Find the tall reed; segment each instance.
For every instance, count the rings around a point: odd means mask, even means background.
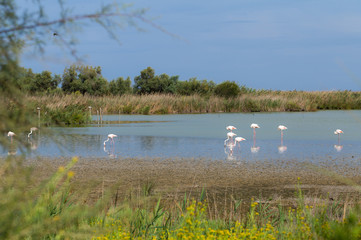
[[[162,114],[197,113],[236,112],[263,112],[286,111],[310,111],[338,109],[361,109],[361,93],[348,91],[316,91],[312,92],[298,91],[271,91],[259,90],[241,94],[240,96],[233,98],[225,98],[214,96],[202,96],[198,95],[184,96],[162,94],[142,95],[105,96],[101,97],[90,96],[78,94],[60,95],[27,96],[27,100],[34,105],[50,111],[57,110],[63,110],[70,106],[76,106],[88,112],[88,107],[91,106],[94,114],[101,109],[104,114]]]

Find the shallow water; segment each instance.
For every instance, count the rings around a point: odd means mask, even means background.
[[[108,115],[103,117],[103,121],[155,121],[138,123],[92,125],[85,127],[74,127],[52,128],[54,134],[50,137],[40,131],[33,135],[31,142],[33,149],[29,156],[47,156],[51,157],[64,156],[99,157],[158,157],[162,158],[175,157],[186,157],[251,161],[255,159],[260,160],[265,160],[281,158],[296,161],[308,161],[315,162],[326,159],[348,159],[358,164],[361,153],[361,111],[319,111],[321,112],[281,113],[267,113],[201,114],[163,115]],[[229,147],[223,148],[228,125],[234,125],[237,129],[233,131],[239,136],[246,138],[240,145],[233,147],[232,152]],[[103,143],[110,132],[119,136],[114,139],[114,144],[107,142],[105,150]],[[287,126],[282,145],[280,132],[276,127],[281,124]],[[260,125],[260,129],[256,130],[256,142],[253,138],[253,130],[249,127],[252,122]],[[334,132],[338,127],[345,132],[340,137],[340,143]],[[2,150],[4,156],[8,151]],[[92,120],[97,120],[95,115]]]

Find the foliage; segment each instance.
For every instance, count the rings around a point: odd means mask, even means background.
[[[177,85],[177,94],[182,95],[188,95],[188,96],[196,94],[203,95],[208,95],[212,94],[216,85],[213,81],[209,81],[205,80],[200,81],[195,78],[191,78],[187,81],[179,81]]]
[[[100,203],[91,207],[79,203],[72,197],[70,182],[75,173],[69,169],[78,161],[75,157],[67,166],[59,167],[58,171],[46,182],[39,184],[34,184],[34,180],[31,169],[23,166],[23,160],[19,158],[8,157],[0,166],[2,177],[0,192],[0,235],[2,239],[81,239],[90,238],[94,230],[90,228],[87,223],[96,217],[100,217],[105,206]]]
[[[228,81],[226,81],[219,84],[215,87],[214,92],[217,96],[219,96],[227,98],[232,98],[237,97],[240,93],[240,88],[237,83]]]
[[[162,74],[158,76],[156,76],[154,71],[155,70],[150,67],[148,67],[148,68],[141,71],[140,75],[135,77],[134,80],[134,92],[138,94],[142,94],[163,93],[175,93],[178,80],[178,76],[174,76],[170,77],[166,74]]]
[[[121,77],[120,77],[115,80],[112,80],[109,84],[109,92],[113,95],[122,95],[133,92],[132,91],[131,84],[131,81],[129,77],[125,80]]]
[[[47,123],[47,125],[53,124],[62,125],[79,125],[84,124],[90,122],[91,118],[87,110],[79,106],[75,105],[70,105],[61,110],[57,109],[52,110],[48,110],[47,113],[46,119],[44,119],[44,123]]]
[[[98,65],[98,67],[80,66],[76,66],[74,65],[64,70],[62,88],[65,93],[72,93],[78,91],[83,94],[87,93],[91,95],[98,96],[105,95],[108,91],[108,82],[102,77],[101,73],[101,69]]]

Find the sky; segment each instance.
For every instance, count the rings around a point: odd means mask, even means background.
[[[205,0],[184,0],[180,1],[170,0],[136,0],[122,3],[133,3],[132,9],[146,8],[148,13],[144,16],[168,31],[169,35],[145,23],[138,23],[145,31],[139,31],[129,26],[116,32],[120,43],[111,39],[105,30],[92,23],[73,33],[77,40],[77,53],[84,58],[83,64],[102,67],[102,74],[108,81],[121,77],[134,79],[145,68],[152,67],[157,75],[165,73],[171,76],[178,75],[180,80],[187,80],[194,77],[200,80],[206,79],[219,83],[229,80],[248,87],[258,89],[315,91],[322,90],[346,90],[361,91],[361,1],[357,0],[340,1],[332,0],[230,0],[223,1]],[[65,69],[75,62],[67,50],[56,45],[52,35],[44,38],[48,43],[43,55],[36,54],[30,49],[24,52],[21,58],[21,65],[36,72],[47,70],[55,74],[62,74]],[[90,12],[111,1],[66,0],[67,7],[72,9],[74,14]],[[46,1],[48,14],[57,16],[56,0]]]

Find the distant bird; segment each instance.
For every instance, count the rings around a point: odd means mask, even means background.
[[[13,132],[11,131],[9,131],[7,135],[7,136],[11,138],[11,143],[12,141],[13,136],[17,135]]]
[[[283,125],[279,125],[278,128],[279,131],[280,129],[281,133],[281,145],[283,145],[283,131],[288,129],[287,128],[287,127]]]
[[[254,123],[253,122],[250,126],[252,129],[253,127],[253,133],[254,147],[255,145],[256,137],[256,133],[255,129],[258,128],[260,128],[258,124]]]
[[[336,129],[334,132],[335,135],[338,135],[338,145],[340,145],[340,134],[341,134],[345,133],[340,129]]]
[[[235,130],[236,128],[236,127],[229,125],[231,126],[227,126],[226,129],[232,132],[232,130]]]
[[[53,36],[58,36],[58,34],[59,33],[55,32],[54,31]]]
[[[114,134],[108,134],[108,137],[106,141],[105,140],[104,143],[104,148],[106,144],[106,142],[108,142],[110,140],[112,141],[110,142],[114,144],[114,139],[113,138],[118,136]]]
[[[232,145],[233,143],[233,137],[234,137],[238,134],[236,134],[232,132],[228,132],[227,134],[227,138],[224,142],[224,146],[226,147],[228,143],[228,141],[231,141]]]
[[[39,129],[35,127],[31,127],[33,128],[30,128],[30,133],[28,134],[28,138],[30,138],[30,136],[33,132],[34,131],[38,130]]]
[[[241,141],[245,141],[246,139],[242,137],[236,137],[235,140],[235,146],[238,142],[240,144]]]

